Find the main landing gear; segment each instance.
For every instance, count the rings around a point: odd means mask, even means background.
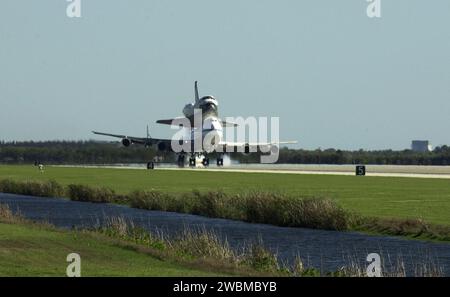
[[[180,154],[179,156],[178,154],[177,163],[178,167],[180,168],[184,168],[185,166],[185,156],[184,154]]]
[[[164,156],[155,156],[152,161],[147,163],[147,168],[148,170],[152,170],[156,168],[155,167],[158,163],[162,162],[164,158],[162,157]]]
[[[206,156],[201,154],[197,155],[191,155],[189,159],[189,167],[196,167],[197,163],[197,158],[199,158],[203,157],[201,160],[201,164],[205,167],[209,167],[210,163],[210,159]],[[184,168],[185,166],[186,157],[186,153],[182,153],[177,156],[177,164],[179,168]],[[155,157],[153,161],[147,163],[147,169],[149,170],[153,170],[158,163],[163,158],[159,158]],[[223,156],[218,156],[217,160],[216,161],[217,167],[223,167],[224,163],[223,158]]]
[[[206,156],[203,156],[202,160],[201,158],[201,164],[205,167],[209,167],[210,163],[210,159]],[[197,161],[196,157],[195,156],[191,156],[189,159],[189,166],[192,167],[196,167]],[[219,158],[218,156],[216,163],[218,167],[223,167],[224,162],[222,156],[220,156]]]
[[[196,159],[195,157],[191,157],[189,160],[189,166],[192,167],[196,167]],[[202,160],[202,164],[204,167],[208,167],[209,165],[209,158],[205,157]]]

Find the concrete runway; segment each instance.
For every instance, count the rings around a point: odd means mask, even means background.
[[[218,168],[214,165],[208,168],[201,167],[191,168],[179,168],[174,165],[168,164],[157,164],[155,170],[174,170],[195,171],[218,172],[262,173],[291,174],[335,175],[344,175],[351,176],[355,175],[355,165],[311,165],[289,164],[233,164],[222,168]],[[450,166],[408,166],[386,165],[366,165],[366,176],[387,177],[431,178],[450,179]],[[121,169],[146,169],[145,165],[141,164],[117,164],[113,165],[76,165],[72,166],[68,165],[62,167],[108,168]]]

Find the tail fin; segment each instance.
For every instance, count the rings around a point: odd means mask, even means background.
[[[198,83],[199,82],[195,81],[195,102],[198,102],[200,100],[199,96],[198,87]]]

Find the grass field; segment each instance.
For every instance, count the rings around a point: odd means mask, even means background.
[[[159,260],[147,254],[117,244],[112,240],[90,234],[71,231],[54,230],[37,226],[9,224],[0,223],[0,276],[66,276],[66,269],[68,264],[66,260],[67,255],[74,252],[80,254],[82,276],[215,276],[218,274],[193,269],[165,261]]]
[[[10,178],[17,180],[55,180],[63,185],[74,184],[82,184],[112,188],[119,193],[127,193],[133,190],[141,189],[148,190],[158,190],[164,192],[189,192],[195,189],[203,192],[218,190],[230,193],[237,193],[253,191],[263,191],[287,193],[293,195],[324,197],[335,200],[346,209],[358,212],[363,215],[387,218],[420,218],[435,224],[450,225],[450,180],[442,179],[401,178],[393,177],[368,177],[321,175],[296,175],[286,174],[252,173],[185,171],[159,170],[152,171],[128,169],[70,168],[54,167],[47,167],[44,173],[40,173],[34,166],[0,166],[0,179]]]

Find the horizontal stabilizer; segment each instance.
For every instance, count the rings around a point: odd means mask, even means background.
[[[182,123],[183,120],[189,120],[185,117],[176,117],[178,118],[170,119],[165,119],[156,121],[156,123],[160,124],[169,125],[173,125],[171,124],[175,121],[179,123]],[[174,126],[179,126],[177,125],[176,125]]]
[[[238,127],[238,124],[231,122],[223,121],[222,119],[221,123],[223,127]]]

